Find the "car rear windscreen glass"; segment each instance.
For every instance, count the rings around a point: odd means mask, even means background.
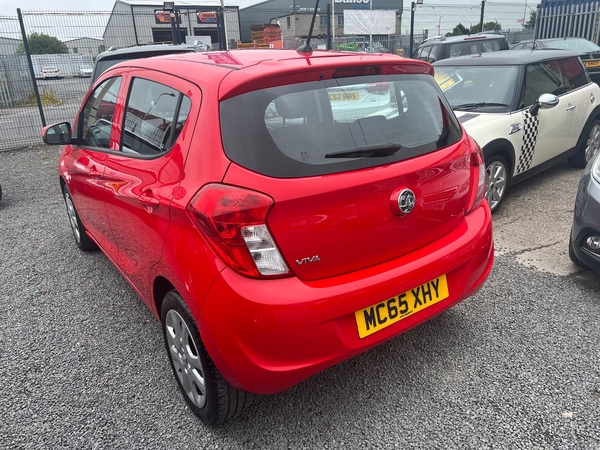
[[[297,177],[333,173],[392,163],[422,155],[457,142],[461,136],[461,129],[432,77],[427,75],[390,75],[343,78],[275,87],[251,92],[223,101],[220,108],[223,145],[229,158],[246,168],[266,175],[278,177]]]

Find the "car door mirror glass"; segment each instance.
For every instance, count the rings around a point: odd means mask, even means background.
[[[60,123],[46,127],[43,131],[42,135],[44,143],[51,145],[62,145],[66,144],[70,142],[72,137],[71,132],[71,126],[69,122]]]

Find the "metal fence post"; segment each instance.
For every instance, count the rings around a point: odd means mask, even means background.
[[[327,24],[327,47],[326,45],[327,50],[332,50],[332,41],[331,30],[332,26],[331,21],[332,20],[331,15],[331,4],[332,4],[334,0],[332,0],[331,3],[327,3],[327,19],[328,17]]]
[[[409,49],[409,53],[408,58],[412,57],[413,50],[414,32],[414,18],[415,10],[416,6],[415,5],[415,1],[411,2],[411,11],[410,32],[410,38]]]
[[[17,13],[23,40],[24,48],[25,52],[28,62],[30,73],[32,80],[34,91],[39,110],[41,121],[45,128],[46,124],[44,113],[35,75],[28,43],[21,11],[21,9],[17,7]]]
[[[481,6],[480,25],[480,32],[483,32],[484,30],[484,18],[485,4],[485,0],[482,0],[481,2]]]

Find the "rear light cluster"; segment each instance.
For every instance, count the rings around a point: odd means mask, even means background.
[[[376,94],[383,95],[387,94],[389,90],[389,86],[388,82],[379,82],[377,83],[367,83],[365,87],[368,92],[372,94]]]
[[[485,197],[487,181],[487,177],[483,152],[480,147],[473,138],[469,137],[469,142],[471,149],[471,164],[472,168],[471,189],[471,194],[469,204],[467,210],[467,214],[469,213],[477,207]]]
[[[267,214],[273,203],[272,199],[264,194],[236,187],[217,184],[212,184],[204,187],[198,192],[187,207],[188,214],[217,255],[229,266],[241,274],[252,277],[279,277],[289,275],[289,270],[272,238],[266,225]]]

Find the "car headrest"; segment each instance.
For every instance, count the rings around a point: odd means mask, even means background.
[[[318,113],[319,109],[317,102],[318,98],[313,90],[306,92],[300,92],[288,94],[279,97],[274,100],[276,110],[279,115],[285,119],[304,118]]]

